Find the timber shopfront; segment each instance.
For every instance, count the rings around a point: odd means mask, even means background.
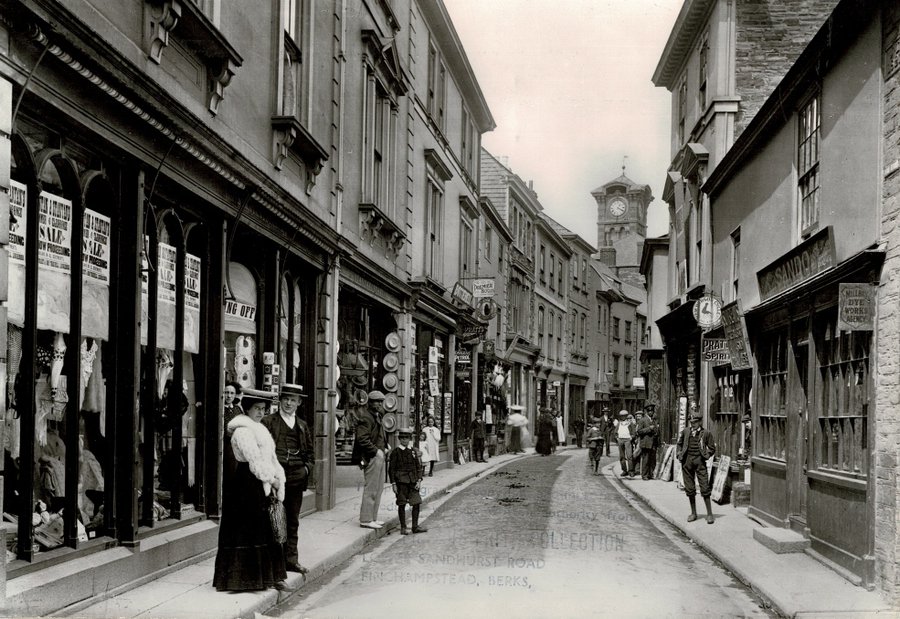
[[[769,523],[796,529],[810,538],[812,552],[866,584],[873,583],[874,513],[873,464],[870,460],[870,445],[874,445],[874,390],[872,357],[874,309],[873,283],[877,285],[882,253],[865,252],[798,282],[778,276],[778,263],[758,272],[762,302],[747,313],[747,324],[755,362],[752,403],[753,453],[750,513]],[[813,238],[797,251],[828,241],[826,232]]]

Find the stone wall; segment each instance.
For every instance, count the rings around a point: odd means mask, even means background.
[[[736,3],[735,89],[742,99],[735,124],[734,139],[740,135],[822,25],[837,4],[837,0],[741,0]]]
[[[875,576],[877,585],[895,608],[900,608],[900,576],[897,569],[900,546],[897,535],[898,493],[897,457],[900,446],[900,224],[900,116],[900,10],[896,5],[886,2],[883,16],[884,86],[883,160],[884,164],[883,199],[881,223],[882,245],[886,255],[879,286],[875,404],[875,442],[872,450],[874,474],[875,512]]]

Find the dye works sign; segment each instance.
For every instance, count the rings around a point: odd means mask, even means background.
[[[876,288],[873,284],[857,283],[839,283],[838,329],[844,331],[874,331]]]

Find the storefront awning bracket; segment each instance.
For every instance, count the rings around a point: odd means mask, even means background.
[[[252,185],[248,185],[245,189],[245,194],[240,204],[234,221],[229,232],[226,246],[225,269],[225,281],[226,287],[225,300],[237,300],[232,291],[230,272],[231,254],[236,231],[244,211],[255,191],[256,187]]]

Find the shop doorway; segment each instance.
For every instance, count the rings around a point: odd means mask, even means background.
[[[809,343],[809,321],[807,316],[792,321],[790,336],[793,363],[790,372],[795,379],[789,380],[790,390],[787,418],[788,443],[791,447],[787,460],[788,492],[788,511],[791,527],[801,532],[807,529],[807,481],[809,420],[808,373],[810,348]]]

